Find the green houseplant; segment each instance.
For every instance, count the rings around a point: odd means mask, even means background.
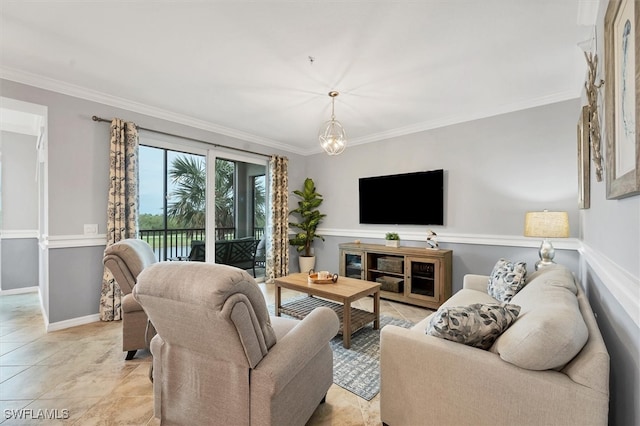
[[[325,241],[323,236],[316,234],[317,227],[326,215],[321,213],[317,208],[322,204],[323,200],[322,195],[317,192],[314,181],[310,178],[306,178],[303,185],[302,190],[294,190],[293,192],[299,199],[297,208],[290,211],[290,215],[297,215],[300,219],[299,223],[289,222],[289,226],[298,230],[295,236],[289,239],[290,244],[295,247],[300,255],[300,271],[306,272],[315,267],[315,257],[311,253],[311,247],[313,240],[317,238]]]
[[[399,235],[397,233],[393,232],[389,232],[385,234],[386,246],[393,247],[399,247],[400,239]]]

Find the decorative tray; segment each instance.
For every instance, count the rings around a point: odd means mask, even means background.
[[[324,278],[324,277],[320,279],[318,273],[313,273],[313,272],[309,274],[308,279],[308,283],[311,284],[329,284],[337,282],[338,278],[338,274],[331,274],[326,278]]]

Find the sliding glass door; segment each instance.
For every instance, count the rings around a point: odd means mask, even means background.
[[[259,257],[256,269],[253,260],[239,263],[237,257],[220,255],[223,245],[237,248],[245,244],[235,244],[234,241],[253,240],[256,247],[260,246],[264,258],[264,236],[267,220],[266,161],[248,156],[158,143],[154,146],[141,144],[139,153],[140,183],[140,212],[139,223],[140,237],[151,245],[159,261],[170,260],[183,260],[217,262],[239,266],[257,276],[264,275],[264,263]]]
[[[215,239],[207,242],[207,261],[222,263],[227,263],[222,246],[233,245],[233,241],[244,240],[255,240],[255,245],[264,250],[264,237],[266,226],[266,162],[261,159],[256,159],[246,156],[229,153],[218,153],[212,150],[208,155],[210,167],[209,176],[214,176],[209,182],[209,199],[214,199],[214,209],[209,209],[207,217],[209,223],[214,223]],[[255,270],[256,276],[264,276],[264,263],[259,260]],[[253,273],[256,264],[246,270]],[[233,264],[232,260],[228,263]]]
[[[140,208],[139,224],[140,238],[148,242],[154,250],[158,260],[184,260],[191,256],[196,258],[191,260],[204,260],[203,256],[199,256],[192,249],[204,244],[206,233],[206,155],[148,146],[140,146],[139,156]]]

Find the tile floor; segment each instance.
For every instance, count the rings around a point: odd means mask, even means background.
[[[0,424],[5,425],[55,425],[60,424],[83,425],[160,425],[160,420],[153,418],[153,396],[152,385],[148,378],[151,356],[148,351],[139,351],[133,360],[125,361],[121,346],[121,322],[97,322],[46,334],[37,293],[0,296]],[[330,387],[326,404],[321,404],[309,421],[307,425],[380,425],[379,408],[379,395],[368,402],[337,386]],[[380,313],[410,321],[417,322],[429,314],[429,310],[382,300]],[[274,302],[274,285],[260,284],[268,304]],[[372,298],[365,298],[355,307],[372,310]],[[295,292],[283,291],[283,300],[300,294]],[[19,413],[36,419],[11,418],[12,413]],[[36,417],[48,415],[58,419],[44,421]]]

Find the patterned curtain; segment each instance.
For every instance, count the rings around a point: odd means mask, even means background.
[[[287,275],[289,270],[288,214],[288,173],[287,169],[288,159],[285,157],[272,156],[270,160],[269,175],[270,173],[270,196],[271,216],[269,238],[267,249],[266,268],[266,282],[272,282],[275,278]]]
[[[111,122],[110,151],[110,183],[108,197],[107,222],[107,247],[123,239],[137,237],[138,219],[138,132],[135,124],[115,118]],[[109,270],[104,268],[100,302],[100,319],[104,321],[121,320],[121,290]]]

